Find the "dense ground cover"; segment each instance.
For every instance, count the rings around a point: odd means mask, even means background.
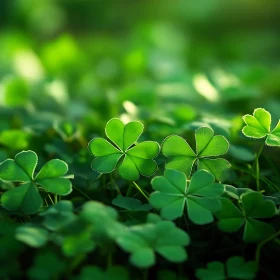
[[[167,279],[279,279],[278,258],[280,247],[280,220],[279,216],[280,192],[280,141],[279,114],[280,110],[279,25],[279,6],[277,2],[228,1],[227,7],[220,0],[201,1],[200,5],[188,1],[161,5],[156,1],[135,1],[131,3],[111,1],[1,1],[0,18],[0,230],[0,279]]]

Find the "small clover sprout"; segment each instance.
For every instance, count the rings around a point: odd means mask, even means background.
[[[221,135],[214,136],[214,132],[211,128],[205,127],[200,127],[195,131],[196,147],[196,152],[194,152],[187,142],[181,137],[177,135],[172,135],[166,138],[163,143],[162,150],[163,155],[171,159],[166,163],[166,169],[175,169],[184,172],[188,178],[189,177],[193,168],[193,164],[197,163],[199,169],[204,169],[210,171],[219,181],[223,180],[225,170],[230,166],[229,162],[222,158],[217,158],[217,156],[221,156],[227,152],[229,148],[229,143],[225,137]]]
[[[230,258],[229,258],[225,264],[216,261],[208,263],[206,268],[200,268],[196,270],[196,277],[200,280],[216,280],[237,279],[250,280],[255,278],[257,271],[257,267],[255,262],[251,261],[245,262],[243,258],[239,256],[235,256]]]
[[[119,162],[118,170],[120,175],[127,180],[134,181],[138,179],[140,174],[144,176],[151,176],[157,169],[157,164],[153,159],[158,155],[160,148],[159,144],[157,142],[149,141],[145,141],[138,144],[136,142],[142,133],[143,131],[143,124],[136,121],[124,124],[121,120],[114,118],[109,121],[106,125],[105,130],[106,136],[113,142],[111,143],[102,138],[95,138],[91,140],[88,146],[89,150],[95,157],[93,160],[91,165],[92,169],[102,173],[110,173],[116,168]]]
[[[214,218],[212,212],[220,210],[221,205],[219,197],[224,191],[224,185],[218,183],[214,183],[215,179],[213,175],[207,171],[203,170],[199,170],[193,175],[188,186],[185,174],[176,170],[166,170],[163,176],[157,176],[152,181],[153,190],[157,190],[150,195],[150,203],[156,208],[161,209],[161,216],[172,220],[182,216],[186,205],[189,218],[194,224],[205,224],[213,222]]]
[[[266,137],[265,144],[269,146],[276,146],[280,147],[280,121],[279,119],[278,123],[275,128],[271,131],[271,115],[269,112],[262,108],[258,108],[254,110],[253,115],[249,115],[249,114],[243,116],[243,119],[246,124],[246,125],[242,130],[243,134],[248,137],[252,138],[259,139]]]
[[[74,177],[71,175],[65,175],[68,171],[68,167],[66,163],[58,159],[53,159],[47,162],[35,176],[34,174],[38,159],[37,154],[34,152],[29,150],[27,151],[23,151],[17,154],[14,159],[8,159],[0,164],[0,179],[7,181],[20,183],[20,185],[5,192],[1,198],[1,202],[4,208],[13,211],[19,211],[25,214],[32,214],[37,212],[42,205],[42,200],[37,187],[42,187],[45,191],[60,195],[68,195],[72,190],[72,186],[69,179]]]
[[[271,218],[276,214],[276,208],[274,202],[270,200],[265,200],[261,193],[251,191],[243,193],[240,197],[240,201],[239,208],[230,200],[225,198],[221,198],[222,206],[222,210],[214,214],[219,220],[218,225],[219,229],[226,232],[237,232],[244,224],[243,239],[246,242],[257,242],[265,238],[266,238],[274,233],[274,227],[271,225],[262,221],[256,219]]]

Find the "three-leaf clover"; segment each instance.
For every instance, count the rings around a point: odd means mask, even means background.
[[[150,223],[145,223],[147,224],[133,226],[128,228],[119,235],[116,241],[121,248],[131,254],[130,258],[130,262],[136,266],[143,268],[149,267],[155,264],[155,252],[159,254],[169,261],[177,263],[185,261],[187,258],[187,253],[183,247],[188,245],[190,241],[188,234],[184,231],[176,227],[175,224],[170,221],[160,221],[156,224]]]
[[[237,232],[244,224],[243,240],[247,242],[256,242],[265,238],[273,234],[274,232],[274,227],[271,225],[257,219],[269,218],[273,217],[276,213],[276,208],[274,202],[270,200],[265,200],[261,194],[257,192],[244,192],[240,197],[240,209],[234,205],[232,201],[225,198],[221,198],[222,210],[216,213],[216,217],[219,219],[218,226],[222,231],[229,232]]]
[[[186,175],[183,173],[176,170],[167,169],[164,173],[164,176],[157,176],[152,181],[152,186],[156,191],[150,195],[150,203],[156,208],[161,209],[161,216],[168,219],[175,219],[182,216],[186,204],[189,219],[196,224],[204,224],[211,223],[214,219],[212,213],[220,210],[221,205],[219,197],[224,191],[224,185],[218,183],[214,183],[215,179],[212,174],[205,170],[199,170],[193,175],[188,186]]]
[[[210,171],[218,180],[222,181],[225,171],[230,165],[228,161],[222,158],[217,158],[217,156],[223,155],[228,151],[229,147],[229,143],[225,137],[221,135],[214,136],[214,132],[211,128],[207,127],[199,127],[195,132],[196,148],[196,152],[194,152],[187,142],[181,137],[177,135],[172,135],[166,138],[163,143],[162,150],[163,155],[171,159],[166,163],[166,169],[175,169],[184,172],[188,178],[189,177],[193,168],[193,164],[197,163],[199,169],[204,169]]]
[[[271,115],[269,112],[262,108],[258,108],[254,110],[253,115],[249,115],[249,114],[243,116],[243,119],[246,124],[246,125],[242,130],[243,134],[248,137],[252,138],[259,139],[266,137],[265,144],[269,146],[279,146],[280,148],[280,119],[278,122],[275,128],[271,131]]]
[[[29,150],[27,151],[23,151],[17,154],[14,159],[8,159],[0,164],[0,179],[12,182],[19,182],[20,185],[5,192],[1,198],[1,202],[4,208],[13,211],[20,211],[25,214],[32,214],[38,211],[42,204],[42,199],[37,188],[40,186],[46,191],[59,195],[68,195],[72,190],[72,186],[69,178],[73,178],[73,175],[64,176],[68,171],[68,167],[66,163],[58,159],[53,159],[47,162],[36,175],[34,174],[38,159],[37,154],[34,152]]]
[[[230,278],[237,279],[242,279],[247,280],[254,279],[256,275],[257,269],[256,262],[252,261],[245,262],[243,258],[239,256],[235,256],[230,258],[229,258],[225,264],[216,261],[208,263],[206,268],[200,268],[196,270],[196,277],[200,280],[225,280]]]
[[[157,169],[157,164],[153,159],[158,155],[160,148],[159,143],[151,141],[146,141],[136,144],[136,142],[142,133],[143,131],[143,124],[136,121],[125,124],[119,119],[114,118],[107,123],[105,129],[106,136],[110,139],[112,143],[102,138],[95,138],[90,141],[88,146],[89,150],[95,157],[91,164],[92,169],[102,173],[110,173],[116,168],[119,162],[118,171],[123,178],[133,181],[138,179],[140,174],[146,176],[151,176]]]

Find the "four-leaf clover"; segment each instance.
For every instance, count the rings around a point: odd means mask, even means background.
[[[113,142],[111,143],[102,138],[95,138],[91,140],[88,147],[90,152],[95,156],[91,165],[92,169],[102,173],[110,173],[116,168],[118,163],[120,162],[118,169],[120,175],[125,179],[133,181],[138,179],[140,174],[146,176],[151,176],[157,169],[157,164],[153,159],[158,155],[160,148],[159,143],[151,141],[145,141],[135,145],[135,143],[143,132],[143,125],[138,121],[130,122],[125,125],[121,120],[114,118],[109,121],[106,125],[105,130],[106,136]]]
[[[248,137],[259,139],[266,137],[265,144],[271,146],[279,146],[280,148],[280,121],[279,119],[278,123],[275,128],[271,131],[271,115],[269,112],[262,108],[258,108],[254,110],[253,115],[249,115],[249,114],[243,116],[243,119],[246,124],[246,125],[242,130],[243,134]]]
[[[188,216],[193,223],[198,224],[206,224],[212,222],[214,219],[212,213],[221,209],[221,205],[219,197],[224,191],[224,185],[218,183],[214,183],[215,179],[213,175],[207,171],[203,170],[200,170],[194,173],[188,186],[185,174],[176,170],[166,170],[163,176],[157,176],[152,181],[152,186],[156,191],[151,194],[150,199],[150,203],[156,208],[160,208],[162,217],[172,220],[182,216],[186,204]]]
[[[35,176],[34,174],[37,164],[38,158],[35,152],[29,150],[27,151],[23,151],[17,154],[14,159],[8,159],[0,164],[0,179],[12,182],[19,182],[20,185],[5,192],[1,198],[1,202],[4,208],[13,211],[20,211],[25,214],[32,214],[38,211],[42,204],[42,200],[37,187],[42,187],[45,191],[60,195],[68,195],[72,190],[72,186],[69,178],[73,178],[73,175],[64,176],[68,171],[68,167],[66,163],[58,159],[53,159],[47,162]]]
[[[214,136],[214,132],[211,128],[205,127],[199,127],[195,132],[196,148],[196,152],[194,152],[187,142],[181,137],[177,135],[172,135],[166,138],[163,143],[162,150],[163,155],[171,159],[166,163],[166,169],[175,169],[184,172],[188,178],[191,173],[194,164],[196,161],[199,169],[204,169],[210,171],[218,180],[222,181],[225,170],[231,166],[227,160],[220,158],[215,157],[225,154],[229,148],[229,143],[225,137],[221,135]]]
[[[256,242],[264,239],[274,233],[274,227],[262,221],[256,219],[271,218],[276,214],[276,208],[274,202],[270,200],[265,200],[261,193],[251,191],[253,192],[247,192],[242,194],[240,199],[241,201],[240,205],[240,209],[234,205],[232,201],[225,198],[221,198],[222,206],[222,210],[216,213],[216,217],[219,219],[218,226],[222,231],[229,232],[237,232],[244,224],[243,240],[247,242]]]

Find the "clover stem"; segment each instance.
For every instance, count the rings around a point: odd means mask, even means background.
[[[259,162],[259,158],[261,154],[265,144],[265,142],[264,142],[261,147],[257,155],[255,160],[256,170],[256,179],[257,191],[260,191],[260,173]]]
[[[50,200],[53,205],[55,204],[50,195],[49,193],[48,196]]]
[[[57,204],[58,202],[58,195],[56,193],[54,196],[54,203]]]
[[[144,193],[140,186],[139,187],[135,181],[133,181],[133,183],[135,186],[139,191],[146,199],[148,202],[149,200],[148,196]]]
[[[274,239],[279,235],[280,235],[280,231],[279,231],[274,234],[270,236],[266,239],[259,243],[256,250],[255,261],[257,265],[258,267],[259,265],[260,259],[260,255],[262,247],[267,243]]]
[[[74,186],[72,187],[79,192],[86,198],[90,200],[92,200],[89,196],[78,188]]]
[[[118,194],[121,194],[121,192],[113,177],[111,172],[110,174],[110,179],[111,183],[116,189]]]

